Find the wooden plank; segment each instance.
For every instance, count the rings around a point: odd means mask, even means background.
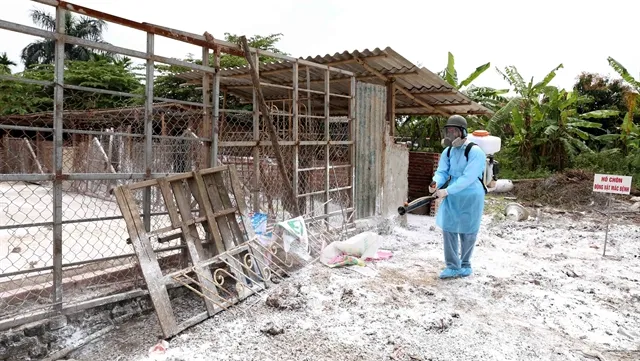
[[[201,285],[201,291],[205,296],[204,301],[209,315],[212,316],[217,313],[215,303],[210,300],[219,298],[216,286],[213,282],[213,277],[209,269],[198,265],[204,257],[204,252],[196,224],[187,225],[183,222],[181,226],[183,235],[187,246],[188,252],[194,268],[198,270],[196,273],[198,281]],[[191,209],[190,200],[184,190],[182,179],[170,183],[177,202],[178,210],[183,221],[191,220],[194,218]]]
[[[212,176],[213,172],[208,175],[202,177],[203,181],[205,185],[208,197],[214,211],[222,210],[226,207],[223,206],[221,198]],[[233,240],[233,235],[227,221],[227,217],[220,217],[216,218],[216,222],[220,231],[225,250],[226,251],[234,247]],[[202,172],[199,173],[202,175]]]
[[[177,326],[170,301],[169,296],[164,283],[161,269],[153,249],[144,229],[140,215],[135,202],[129,189],[125,187],[118,187],[114,191],[118,205],[123,216],[129,234],[153,304],[157,314],[162,331],[165,337],[169,337],[177,333]]]
[[[197,172],[193,172],[193,177],[188,181],[191,191],[199,206],[200,212],[205,214],[206,222],[203,222],[203,226],[213,240],[215,247],[211,247],[213,251],[212,255],[220,254],[225,250],[222,241],[222,237],[216,221],[216,216],[214,213],[207,195],[206,187],[201,175]]]
[[[186,180],[192,177],[192,174],[190,173],[178,173],[180,174],[176,174],[165,177],[166,181],[170,183],[175,182],[181,180]]]
[[[214,206],[224,209],[234,208],[229,197],[228,190],[224,183],[223,172],[212,173],[208,178],[211,180],[212,178],[215,185],[207,188],[208,193],[213,192],[215,201],[213,202]],[[230,242],[225,242],[226,249],[228,250],[243,243],[243,235],[238,225],[235,213],[226,215],[226,223],[224,223],[225,219],[221,219],[226,226],[225,235],[229,237]],[[240,271],[245,269],[243,266],[244,263],[240,260],[240,256],[226,258],[233,267],[231,272],[236,276],[237,280],[242,282],[246,286],[247,282],[245,275]],[[236,242],[232,242],[235,236]],[[251,278],[256,278],[249,275],[247,275]]]
[[[157,185],[157,179],[151,179],[149,180],[148,180],[137,182],[133,184],[127,185],[127,188],[132,191],[148,187],[155,186]]]
[[[229,168],[231,188],[233,194],[236,201],[236,205],[239,212],[244,227],[245,233],[248,239],[254,239],[255,235],[254,231],[252,227],[251,221],[244,193],[241,186],[241,183],[238,176],[237,171],[235,165]]]
[[[235,166],[230,166],[229,171],[231,182],[232,192],[236,201],[237,206],[247,238],[256,242],[260,242],[256,237],[254,230],[253,230],[244,192],[243,192],[236,168]],[[271,285],[270,280],[266,278],[266,276],[263,271],[263,267],[266,267],[268,264],[264,254],[260,252],[254,252],[252,248],[249,248],[249,253],[258,260],[257,270],[255,270],[261,277],[264,281],[267,287]]]
[[[231,200],[229,196],[228,190],[224,182],[223,173],[216,173],[212,175],[217,187],[219,193],[223,208],[227,209],[233,207]],[[227,215],[227,220],[230,226],[232,231],[235,238],[235,246],[242,244],[246,241],[244,234],[239,227],[235,214]]]
[[[169,183],[166,178],[158,178],[157,182],[164,200],[165,206],[169,215],[172,227],[175,229],[180,227],[181,222],[172,192]]]
[[[222,166],[218,166],[200,170],[197,172],[202,175],[206,175],[218,172],[226,171],[228,168],[227,164]]]

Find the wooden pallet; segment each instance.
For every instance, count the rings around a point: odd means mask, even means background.
[[[118,205],[123,215],[129,235],[165,338],[173,336],[185,329],[229,307],[269,284],[269,277],[262,274],[260,265],[266,264],[261,253],[256,251],[252,244],[255,240],[245,200],[235,168],[226,165],[212,168],[144,181],[119,187],[114,190]],[[133,193],[157,186],[162,196],[171,225],[163,228],[146,230]],[[151,242],[152,237],[162,237],[167,234],[174,238],[180,238],[186,249],[185,258],[192,266],[164,275]],[[206,311],[192,317],[182,323],[177,322],[170,301],[166,285],[179,282],[197,293],[204,299]],[[233,292],[222,286],[224,277],[234,279],[237,291]],[[215,272],[210,271],[213,264],[219,267]],[[199,224],[204,228],[205,236],[198,229]],[[225,184],[225,176],[229,180],[230,190]],[[236,203],[234,207],[230,195],[231,192]],[[198,211],[197,216],[192,213],[195,207]],[[210,256],[206,257],[205,246]]]

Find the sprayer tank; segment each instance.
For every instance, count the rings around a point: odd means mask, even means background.
[[[484,151],[486,155],[492,155],[500,151],[501,147],[501,139],[495,136],[491,136],[490,133],[484,130],[476,130],[471,134],[467,136],[468,140],[476,144]]]

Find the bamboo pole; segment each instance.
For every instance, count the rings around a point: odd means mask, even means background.
[[[287,198],[289,198],[292,208],[291,212],[293,217],[298,217],[300,214],[298,207],[298,202],[296,197],[290,180],[287,174],[276,131],[275,127],[260,86],[260,80],[254,60],[251,55],[251,51],[245,36],[240,37],[240,41],[244,51],[244,55],[251,69],[251,76],[263,120],[267,127],[278,165],[279,171],[287,191]]]

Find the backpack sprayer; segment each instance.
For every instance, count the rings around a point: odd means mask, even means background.
[[[492,136],[486,130],[478,130],[466,137],[471,141],[467,146],[465,150],[465,157],[468,159],[469,152],[472,146],[477,145],[484,151],[487,156],[485,170],[482,176],[479,180],[481,182],[486,193],[499,189],[498,191],[508,191],[512,189],[513,185],[510,180],[497,180],[497,175],[499,171],[499,165],[493,156],[501,149],[501,138]],[[399,215],[403,215],[418,208],[429,205],[437,198],[433,193],[427,196],[420,197],[410,202],[405,202],[404,206],[398,207],[398,211]],[[450,179],[440,187],[445,189]],[[447,148],[447,157],[450,153],[451,147]]]

